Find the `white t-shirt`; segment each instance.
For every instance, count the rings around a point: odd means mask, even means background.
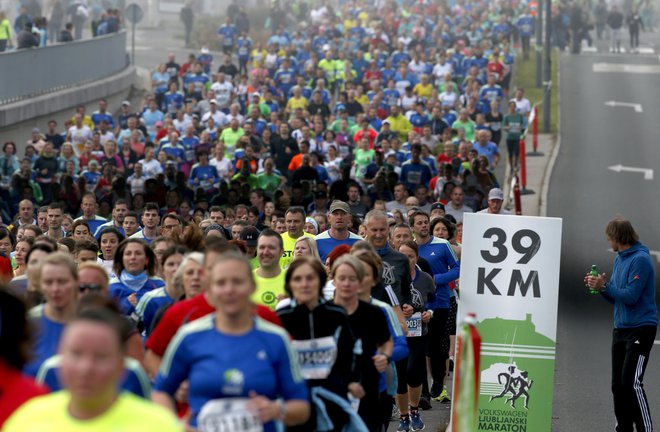
[[[444,80],[444,76],[448,73],[452,74],[453,70],[453,67],[451,63],[447,62],[443,64],[438,63],[434,66],[433,71],[433,75],[439,80]]]
[[[80,128],[78,128],[74,125],[75,126],[70,127],[68,131],[70,138],[77,156],[84,150],[84,144],[87,140],[91,140],[93,135],[92,131],[88,126],[84,125]]]
[[[521,100],[516,100],[518,99],[514,98],[510,100],[516,103],[516,111],[524,116],[528,115],[531,111],[531,105],[530,101],[526,98],[522,98]]]
[[[163,172],[163,169],[159,161],[155,159],[152,159],[148,162],[142,159],[141,163],[143,167],[143,171],[145,178],[155,178],[158,174]]]
[[[220,108],[228,108],[231,102],[231,100],[234,90],[234,86],[230,82],[226,81],[222,83],[218,82],[214,82],[211,86],[211,90],[214,92],[216,101],[217,101]]]
[[[220,178],[224,179],[228,179],[232,172],[232,164],[227,158],[223,158],[223,159],[219,161],[214,157],[209,161],[209,165],[214,166],[216,169]]]
[[[218,110],[214,113],[210,111],[203,115],[201,119],[203,123],[206,123],[210,117],[213,117],[216,125],[220,128],[222,128],[228,123],[226,115],[222,112]]]

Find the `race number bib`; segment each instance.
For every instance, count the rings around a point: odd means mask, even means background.
[[[406,179],[408,183],[413,184],[420,184],[421,182],[421,172],[416,171],[412,171],[410,172],[409,172]]]
[[[335,362],[337,357],[337,347],[335,339],[331,336],[308,340],[295,340],[291,342],[298,355],[298,359],[302,374],[306,380],[313,379],[324,379],[328,377]]]
[[[204,404],[198,416],[198,430],[201,432],[263,432],[263,425],[257,416],[247,409],[248,399],[239,398],[214,399]]]
[[[407,337],[422,337],[422,321],[421,312],[415,312],[410,318],[406,319],[406,323],[408,330]]]

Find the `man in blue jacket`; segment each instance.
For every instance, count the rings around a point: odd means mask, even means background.
[[[614,304],[614,325],[612,349],[612,391],[618,432],[632,432],[635,424],[635,430],[647,432],[653,430],[649,405],[642,384],[644,374],[654,342],[658,324],[658,314],[655,297],[655,270],[648,248],[641,243],[638,235],[628,220],[617,218],[609,222],[605,232],[611,247],[617,254],[609,281],[604,273],[596,277],[588,274],[585,278],[585,284],[591,289],[599,291],[604,298]]]

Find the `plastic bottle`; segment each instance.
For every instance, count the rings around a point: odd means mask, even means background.
[[[596,265],[592,265],[591,268],[590,275],[594,277],[598,277],[599,275],[599,273]],[[600,291],[594,289],[590,289],[590,294],[595,295],[600,293]]]

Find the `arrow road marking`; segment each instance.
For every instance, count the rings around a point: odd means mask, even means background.
[[[609,166],[608,169],[617,172],[627,171],[628,172],[640,172],[644,174],[644,180],[653,180],[653,169],[640,168],[634,167],[629,167],[619,164],[617,165]]]
[[[642,105],[637,103],[620,102],[614,101],[609,101],[604,103],[606,106],[615,107],[619,106],[626,107],[633,107],[635,111],[635,112],[642,113],[643,111]]]

